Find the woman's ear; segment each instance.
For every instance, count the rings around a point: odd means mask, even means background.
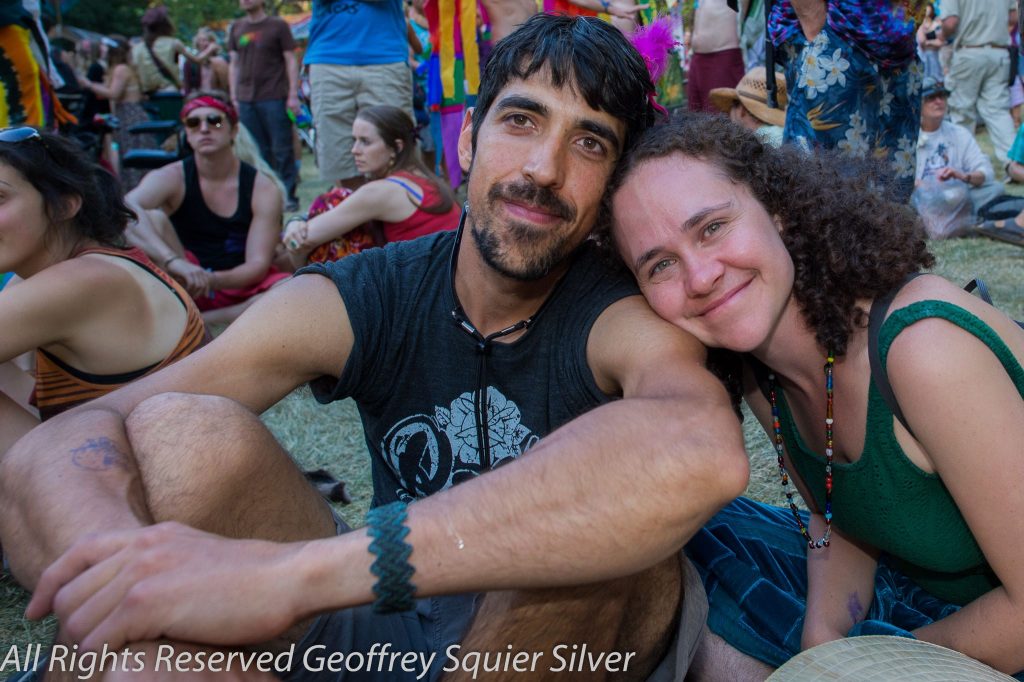
[[[776,214],[772,216],[772,220],[775,226],[778,233],[781,234],[783,233],[783,222],[780,216]]]
[[[77,194],[63,196],[60,203],[60,212],[57,217],[59,222],[64,222],[72,219],[80,212],[83,202],[83,198]]]
[[[402,153],[403,149],[404,149],[404,145],[403,141],[399,139],[395,139],[394,144],[396,152],[396,156]]]

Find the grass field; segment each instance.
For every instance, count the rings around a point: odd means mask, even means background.
[[[371,497],[366,450],[355,406],[350,399],[322,407],[313,400],[307,388],[300,388],[264,414],[263,419],[285,447],[304,468],[326,468],[348,484],[353,503],[338,510],[350,525],[361,526]],[[932,248],[938,259],[936,271],[957,282],[966,282],[976,276],[983,276],[989,284],[995,303],[1016,319],[1024,319],[1024,249],[981,239],[963,239],[932,243]],[[0,577],[0,652],[6,652],[9,645],[45,642],[52,635],[53,622],[29,623],[20,616],[26,603],[26,595],[7,575]],[[769,441],[751,417],[745,421],[746,438],[752,465],[752,477],[747,493],[754,498],[778,504],[782,501],[774,455]],[[315,178],[311,157],[305,158],[300,196],[305,207],[326,185]],[[1008,191],[1024,195],[1024,188],[1010,186]]]

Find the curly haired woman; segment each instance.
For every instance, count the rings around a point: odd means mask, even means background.
[[[613,242],[655,311],[713,348],[731,351],[740,364],[735,383],[778,449],[784,489],[791,480],[812,511],[771,507],[740,498],[721,511],[690,543],[688,551],[703,575],[711,606],[705,652],[720,676],[734,662],[749,676],[762,675],[805,648],[854,634],[901,634],[947,646],[1012,674],[1024,669],[1024,548],[1016,541],[1024,532],[1024,469],[1021,465],[1024,419],[1024,331],[1000,311],[936,275],[913,276],[933,263],[920,225],[908,209],[885,201],[868,179],[826,156],[812,157],[792,148],[772,149],[726,119],[695,116],[647,133],[621,167],[611,199]],[[874,379],[869,358],[869,310],[890,295],[894,296],[878,335],[880,365],[906,421],[899,420]]]

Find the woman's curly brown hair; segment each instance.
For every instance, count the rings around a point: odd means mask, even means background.
[[[716,114],[687,114],[668,124],[648,130],[629,151],[617,169],[605,198],[604,217],[597,239],[610,247],[610,199],[634,169],[644,162],[677,154],[711,163],[734,182],[744,184],[769,213],[782,219],[782,239],[795,264],[794,296],[822,347],[844,355],[853,326],[866,326],[866,312],[856,306],[857,299],[872,299],[900,285],[908,274],[933,265],[934,259],[927,250],[923,225],[911,209],[888,200],[876,166],[828,152],[811,154],[794,147],[774,148],[765,144],[753,133]]]

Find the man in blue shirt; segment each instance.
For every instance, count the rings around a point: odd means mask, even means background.
[[[308,47],[303,63],[308,65],[312,94],[312,111],[317,130],[317,154],[321,178],[355,189],[363,182],[350,153],[353,142],[351,126],[359,110],[374,105],[387,104],[403,108],[412,116],[412,74],[407,62],[408,52],[406,23],[401,0],[314,0]]]

